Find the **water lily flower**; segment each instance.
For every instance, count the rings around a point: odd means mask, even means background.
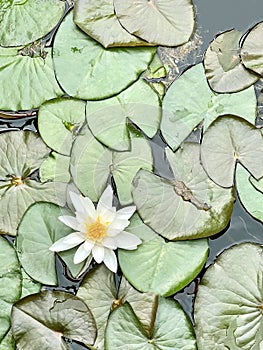
[[[112,187],[108,186],[100,197],[96,210],[93,203],[88,197],[84,197],[73,192],[70,192],[70,196],[75,209],[75,216],[60,216],[59,220],[71,228],[75,231],[67,236],[60,239],[53,244],[49,249],[56,252],[67,250],[79,245],[74,257],[74,263],[77,264],[85,260],[91,254],[97,263],[103,262],[113,272],[117,272],[117,259],[113,250],[120,248],[128,250],[134,250],[142,241],[136,236],[123,230],[130,224],[129,219],[136,210],[136,206],[128,206],[116,211],[116,208],[112,206],[113,196]]]

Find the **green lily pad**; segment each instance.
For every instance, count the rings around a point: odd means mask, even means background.
[[[65,184],[57,182],[40,183],[36,178],[35,173],[49,154],[49,150],[37,134],[29,131],[12,131],[0,134],[0,203],[1,207],[0,218],[0,233],[7,233],[11,235],[16,235],[16,229],[25,212],[30,205],[38,201],[48,201],[62,205],[64,205],[66,200],[65,190],[66,190]]]
[[[222,350],[228,349],[239,350],[261,349],[262,343],[262,326],[263,322],[262,309],[263,302],[262,293],[263,253],[262,246],[254,244],[244,243],[233,247],[221,254],[214,264],[209,267],[201,281],[197,293],[195,304],[195,310],[196,332],[198,347],[200,349],[215,350],[213,349]]]
[[[141,133],[133,131],[130,127],[131,147],[131,151],[123,152],[113,152],[104,146],[93,136],[88,128],[84,126],[73,145],[71,157],[71,165],[70,169],[74,182],[82,193],[90,198],[93,202],[97,202],[106,186],[108,177],[112,175],[116,184],[118,196],[121,204],[126,205],[132,203],[131,190],[131,184],[135,175],[140,168],[151,170],[153,165],[151,149],[147,141],[142,137]]]
[[[0,68],[1,74],[0,103],[0,109],[16,111],[21,110],[27,110],[37,108],[44,102],[47,100],[63,95],[63,93],[58,84],[55,78],[50,48],[45,48],[42,50],[38,44],[30,46],[32,47],[24,48],[0,48]]]
[[[85,32],[100,43],[106,48],[110,47],[133,46],[145,46],[149,45],[148,43],[131,34],[123,28],[118,20],[114,10],[113,0],[100,0],[99,5],[97,0],[92,1],[88,0],[79,0],[75,3],[74,12],[74,22]]]
[[[57,181],[67,183],[70,181],[69,165],[70,161],[70,157],[59,154],[55,152],[51,152],[49,156],[42,164],[39,170],[40,172],[40,177],[42,182],[51,181]]]
[[[16,247],[19,259],[23,267],[29,276],[43,284],[53,285],[57,285],[57,278],[55,262],[55,255],[53,251],[48,250],[55,241],[72,233],[72,229],[58,220],[58,216],[72,214],[69,210],[63,209],[51,203],[36,203],[27,210],[19,226],[16,242]],[[75,277],[81,272],[86,262],[74,265],[73,258],[77,248],[73,248],[67,251],[59,253],[59,254],[69,268],[71,274]],[[34,220],[37,216],[38,220]]]
[[[118,95],[109,99],[98,101],[88,101],[86,109],[87,122],[94,136],[105,145],[113,149],[120,151],[129,150],[131,145],[129,133],[127,126],[127,119],[129,119],[144,131],[147,136],[151,138],[155,135],[159,127],[161,116],[160,102],[158,96],[154,91],[147,83],[140,79]]]
[[[173,294],[185,287],[189,283],[197,276],[203,267],[208,256],[208,243],[206,239],[191,241],[164,242],[166,241],[159,236],[143,223],[137,215],[131,219],[131,223],[126,230],[136,235],[142,239],[143,243],[134,251],[126,251],[119,249],[118,254],[119,262],[122,272],[132,285],[137,289],[143,292],[150,291],[163,296],[168,296]]]
[[[31,279],[28,274],[27,274],[23,268],[21,268],[22,276],[22,286],[21,297],[19,298],[23,298],[29,295],[34,294],[39,292],[41,288],[41,284]]]
[[[263,178],[258,181],[252,178],[247,170],[239,164],[237,164],[235,176],[236,185],[239,197],[241,202],[247,211],[254,217],[262,222],[263,222]]]
[[[215,92],[222,93],[236,92],[244,89],[250,86],[257,81],[259,77],[252,72],[246,69],[241,60],[240,55],[240,48],[239,44],[242,34],[242,33],[234,29],[220,34],[213,40],[205,54],[204,62],[205,72],[210,86]]]
[[[216,94],[209,88],[202,64],[198,64],[185,72],[170,86],[163,100],[163,116],[161,126],[161,130],[164,137],[169,146],[174,150],[178,148],[185,138],[202,122],[205,131],[213,121],[219,116],[225,114],[231,114],[240,116],[252,123],[255,122],[257,106],[257,102],[255,92],[253,86],[243,91],[233,94]]]
[[[118,307],[127,301],[131,304],[138,317],[146,329],[149,329],[150,325],[155,309],[156,298],[154,294],[150,293],[141,293],[135,290],[123,277],[119,286],[118,291],[116,289],[114,274],[103,265],[100,265],[92,270],[85,278],[82,282],[77,294],[77,296],[85,302],[91,311],[94,317],[97,326],[98,332],[94,347],[99,350],[104,350],[104,334],[108,318],[112,310]]]
[[[1,10],[0,15],[0,46],[16,46],[25,45],[45,36],[47,34],[55,27],[64,13],[65,3],[59,0],[46,0],[42,1],[30,0],[18,0],[12,1],[0,0],[0,6]]]
[[[150,0],[146,1],[142,0],[128,0],[124,1],[120,0],[113,0],[115,11],[118,19],[123,27],[132,34],[152,44],[167,46],[176,46],[181,45],[187,42],[193,33],[195,21],[194,20],[194,8],[191,0]]]
[[[127,348],[127,344],[129,344],[129,349],[134,350],[184,350],[196,350],[196,342],[194,332],[191,323],[178,303],[172,300],[159,297],[158,308],[152,319],[152,327],[151,332],[146,332],[132,308],[128,303],[126,303],[113,311],[109,317],[108,324],[106,329],[105,350],[121,350]]]
[[[245,67],[263,76],[263,47],[262,43],[263,27],[263,22],[260,22],[253,27],[245,38],[242,44],[241,53],[241,58],[243,63]]]
[[[0,236],[0,256],[1,260],[0,271],[0,348],[7,350],[14,348],[12,340],[10,334],[7,336],[9,330],[11,326],[10,316],[12,304],[17,301],[20,297],[22,288],[22,277],[21,273],[20,266],[16,253],[13,247],[9,244],[7,240]],[[6,343],[7,347],[3,348]]]
[[[26,350],[48,349],[51,350],[69,350],[70,346],[64,341],[62,337],[70,338],[88,345],[93,345],[96,335],[96,327],[93,317],[85,303],[75,296],[64,292],[54,291],[44,291],[37,294],[25,298],[14,304],[12,312],[12,328],[14,337],[19,348]]]
[[[156,49],[151,47],[145,48],[135,47],[137,48],[119,48],[105,49],[98,43],[81,31],[73,22],[72,13],[69,13],[60,26],[55,38],[53,50],[53,55],[56,74],[58,80],[64,90],[71,96],[76,97],[81,99],[94,100],[107,98],[119,93],[133,83],[147,67],[154,55]]]
[[[16,348],[16,346],[15,341],[13,337],[11,327],[4,337],[0,343],[0,350],[15,350]]]
[[[158,233],[169,240],[178,239],[193,239],[207,237],[217,233],[224,229],[229,222],[233,207],[234,198],[232,189],[225,189],[217,185],[211,181],[200,164],[200,145],[195,143],[185,143],[175,154],[167,147],[166,154],[172,169],[174,177],[170,180],[165,179],[145,170],[140,170],[134,179],[132,192],[134,201],[139,214],[145,223]]]
[[[221,186],[226,187],[231,187],[233,184],[233,178],[237,161],[243,165],[256,179],[263,177],[263,162],[258,161],[262,159],[263,149],[263,137],[259,129],[245,120],[234,116],[225,116],[219,118],[212,124],[204,135],[201,147],[201,161],[207,173],[212,180]]]
[[[85,103],[86,102],[68,98],[60,98],[45,103],[40,107],[38,117],[38,126],[41,137],[48,146],[57,152],[66,155],[70,155],[72,143],[85,120]]]

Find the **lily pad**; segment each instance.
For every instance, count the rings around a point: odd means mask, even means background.
[[[51,350],[65,350],[70,349],[62,337],[73,339],[88,345],[93,345],[96,335],[96,327],[93,317],[85,303],[75,296],[67,293],[56,291],[44,291],[37,294],[25,298],[16,303],[13,307],[12,314],[12,328],[14,337],[19,348],[26,350],[48,349]]]
[[[241,56],[242,61],[245,67],[263,76],[263,47],[262,43],[263,27],[263,22],[260,22],[253,27],[249,32],[242,43]]]
[[[112,175],[116,184],[118,196],[121,204],[126,205],[132,203],[131,191],[130,186],[135,175],[140,168],[151,170],[153,165],[151,149],[148,143],[139,132],[134,132],[130,127],[131,147],[131,151],[123,152],[113,152],[101,144],[91,133],[86,125],[81,131],[73,145],[71,157],[71,165],[70,170],[74,181],[78,188],[84,195],[89,197],[92,201],[97,202],[106,186],[108,177]]]
[[[55,253],[49,250],[49,249],[53,243],[59,239],[72,233],[72,229],[58,220],[58,217],[62,215],[68,215],[72,214],[69,210],[63,209],[51,203],[36,203],[27,210],[19,226],[16,242],[16,247],[20,261],[27,274],[35,280],[48,285],[57,285],[57,279],[55,259]],[[75,277],[81,272],[86,262],[79,264],[74,264],[73,258],[77,248],[73,248],[67,251],[59,253],[59,254],[65,262],[72,274]],[[34,220],[37,216],[38,220]]]
[[[244,243],[233,247],[221,254],[214,264],[209,267],[199,285],[196,298],[195,305],[196,337],[199,349],[223,350],[228,349],[239,350],[261,349],[262,343],[262,326],[263,322],[262,311],[262,307],[263,303],[262,294],[263,255],[262,246],[254,244]]]
[[[254,217],[262,222],[263,222],[263,178],[258,181],[251,177],[249,172],[243,167],[239,164],[237,164],[235,176],[237,191],[241,202],[247,211]]]
[[[222,93],[228,93],[240,91],[250,86],[257,81],[259,77],[252,72],[246,69],[241,60],[240,55],[240,48],[239,44],[242,34],[243,33],[233,29],[220,34],[213,40],[205,54],[204,62],[205,72],[210,86],[215,92]]]
[[[48,201],[62,205],[64,205],[66,200],[65,189],[65,184],[58,182],[40,183],[37,179],[35,173],[49,154],[49,150],[37,134],[29,131],[13,131],[0,134],[0,203],[1,207],[0,218],[0,233],[7,233],[11,235],[16,235],[16,229],[25,212],[30,205],[38,201]]]
[[[12,304],[17,301],[20,297],[22,289],[22,277],[21,273],[20,266],[16,253],[13,247],[9,244],[7,240],[0,236],[0,257],[1,261],[0,270],[0,349],[13,349],[12,339],[11,335],[7,335],[9,330],[11,326],[11,322],[10,317]],[[6,343],[7,347],[3,348]]]
[[[25,45],[45,36],[47,34],[55,27],[64,13],[65,3],[64,1],[56,0],[46,0],[42,1],[30,0],[18,0],[12,1],[0,0],[0,6],[1,10],[0,15],[0,46],[16,46]]]
[[[159,297],[158,308],[155,315],[153,315],[151,332],[146,332],[132,308],[128,303],[126,303],[113,311],[109,318],[106,330],[105,350],[123,350],[129,343],[129,349],[134,350],[187,350],[196,350],[196,342],[191,323],[178,303],[173,300],[166,299]]]
[[[132,34],[152,44],[167,46],[176,46],[181,45],[187,42],[193,33],[195,21],[194,20],[195,15],[193,5],[191,0],[147,0],[128,0],[124,1],[120,0],[113,0],[115,11],[118,19],[123,27]]]
[[[142,239],[144,238],[143,242],[135,251],[126,251],[119,249],[118,254],[119,262],[122,272],[132,285],[137,289],[143,292],[150,291],[163,296],[168,296],[173,294],[185,287],[189,283],[198,275],[205,263],[208,256],[208,243],[206,239],[192,241],[176,242],[166,242],[141,221],[137,215],[131,219],[131,223],[126,230],[136,235]]]
[[[103,265],[100,265],[91,271],[82,282],[77,294],[77,296],[85,302],[94,316],[98,331],[98,333],[94,347],[99,350],[104,350],[104,334],[108,318],[112,310],[118,307],[127,301],[129,301],[140,320],[147,330],[150,326],[151,320],[155,311],[156,298],[154,294],[150,293],[141,293],[135,290],[123,277],[119,286],[118,291],[116,289],[114,274]]]
[[[37,108],[44,102],[47,100],[63,95],[63,93],[58,84],[55,78],[50,48],[44,48],[42,51],[41,46],[32,44],[32,46],[25,48],[0,48],[0,70],[1,74],[0,103],[0,109],[16,111],[21,110],[27,110]]]
[[[130,120],[143,130],[146,135],[151,138],[155,135],[159,127],[161,116],[160,102],[158,96],[150,86],[141,79],[140,79],[118,95],[109,99],[98,101],[88,101],[86,109],[87,122],[94,136],[105,145],[113,149],[120,151],[129,150],[131,145],[131,141],[127,127],[128,119]]]
[[[209,88],[202,64],[198,64],[185,72],[170,86],[163,100],[163,116],[161,126],[161,130],[164,137],[169,146],[174,150],[178,148],[185,138],[203,121],[204,132],[214,120],[219,116],[225,114],[233,114],[241,117],[252,123],[255,122],[257,106],[257,102],[255,92],[253,86],[243,91],[233,94],[216,94]]]
[[[212,180],[221,186],[226,187],[231,187],[233,184],[233,180],[235,171],[236,163],[239,162],[257,179],[263,177],[263,162],[258,161],[262,159],[263,149],[263,138],[260,130],[245,120],[234,116],[225,116],[219,118],[212,124],[204,135],[201,147],[201,157],[202,163],[207,173]]]
[[[195,143],[185,143],[175,154],[167,147],[166,154],[172,169],[174,177],[170,180],[160,177],[150,172],[144,170],[140,170],[134,179],[132,192],[134,201],[139,214],[145,223],[158,233],[169,240],[178,239],[193,239],[211,236],[219,232],[225,228],[229,222],[233,207],[234,198],[232,189],[225,189],[217,185],[211,181],[200,164],[200,145]]]
[[[40,177],[42,182],[51,181],[56,181],[68,183],[70,180],[69,165],[70,161],[70,157],[59,154],[55,152],[51,152],[49,156],[42,164],[39,170],[40,172]]]
[[[60,98],[45,103],[40,107],[38,117],[38,126],[41,137],[48,146],[57,152],[66,155],[70,155],[72,143],[85,120],[85,103],[86,102],[68,98]]]
[[[94,100],[107,98],[119,93],[137,80],[141,73],[145,70],[152,59],[156,50],[157,49],[149,47],[123,48],[117,48],[105,49],[98,43],[81,31],[73,22],[72,13],[69,13],[60,26],[55,38],[53,50],[53,55],[56,74],[58,80],[62,87],[70,96],[88,100]]]
[[[21,298],[23,298],[29,295],[34,294],[39,292],[41,288],[41,284],[31,279],[28,274],[27,274],[23,268],[21,268],[22,276],[22,285]]]
[[[118,20],[114,9],[113,0],[99,0],[99,5],[97,0],[92,1],[88,0],[79,0],[75,3],[74,10],[74,22],[85,32],[100,43],[106,48],[110,47],[133,46],[145,46],[149,45],[148,43],[131,34],[123,28]]]

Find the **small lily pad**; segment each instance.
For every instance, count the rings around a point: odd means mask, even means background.
[[[215,92],[222,93],[236,92],[244,89],[250,86],[257,81],[259,77],[252,72],[246,69],[241,60],[240,55],[240,48],[239,44],[242,34],[242,33],[234,29],[220,34],[213,40],[205,54],[204,62],[205,72],[210,86]]]
[[[25,350],[47,349],[52,350],[69,350],[70,348],[64,340],[63,337],[76,340],[87,345],[93,345],[96,335],[96,329],[95,322],[91,313],[85,303],[75,296],[64,292],[56,291],[44,291],[34,295],[26,297],[15,304],[12,311],[12,331],[18,347]]]
[[[149,1],[141,0],[113,0],[115,11],[118,19],[123,27],[132,34],[152,44],[167,46],[177,46],[185,43],[189,40],[194,29],[194,8],[191,0],[147,0]]]
[[[263,177],[263,162],[258,161],[262,159],[263,149],[263,138],[260,130],[245,120],[234,116],[224,116],[219,118],[212,124],[204,135],[201,147],[201,161],[207,173],[211,179],[219,185],[225,187],[230,187],[233,185],[235,169],[237,162],[241,163],[256,179]]]
[[[195,316],[197,341],[199,349],[218,350],[232,349],[237,350],[261,349],[260,342],[262,345],[262,327],[263,321],[262,310],[263,300],[262,295],[263,253],[262,246],[254,244],[246,243],[237,245],[222,253],[215,262],[214,264],[209,267],[202,279],[198,289],[195,304]]]

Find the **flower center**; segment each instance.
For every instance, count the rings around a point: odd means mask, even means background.
[[[87,232],[86,230],[87,238],[88,238],[94,241],[101,241],[106,235],[107,227],[100,222],[100,218],[98,215],[97,221],[87,225]]]
[[[23,181],[21,177],[12,177],[11,182],[12,185],[14,186],[18,186],[23,184]]]

